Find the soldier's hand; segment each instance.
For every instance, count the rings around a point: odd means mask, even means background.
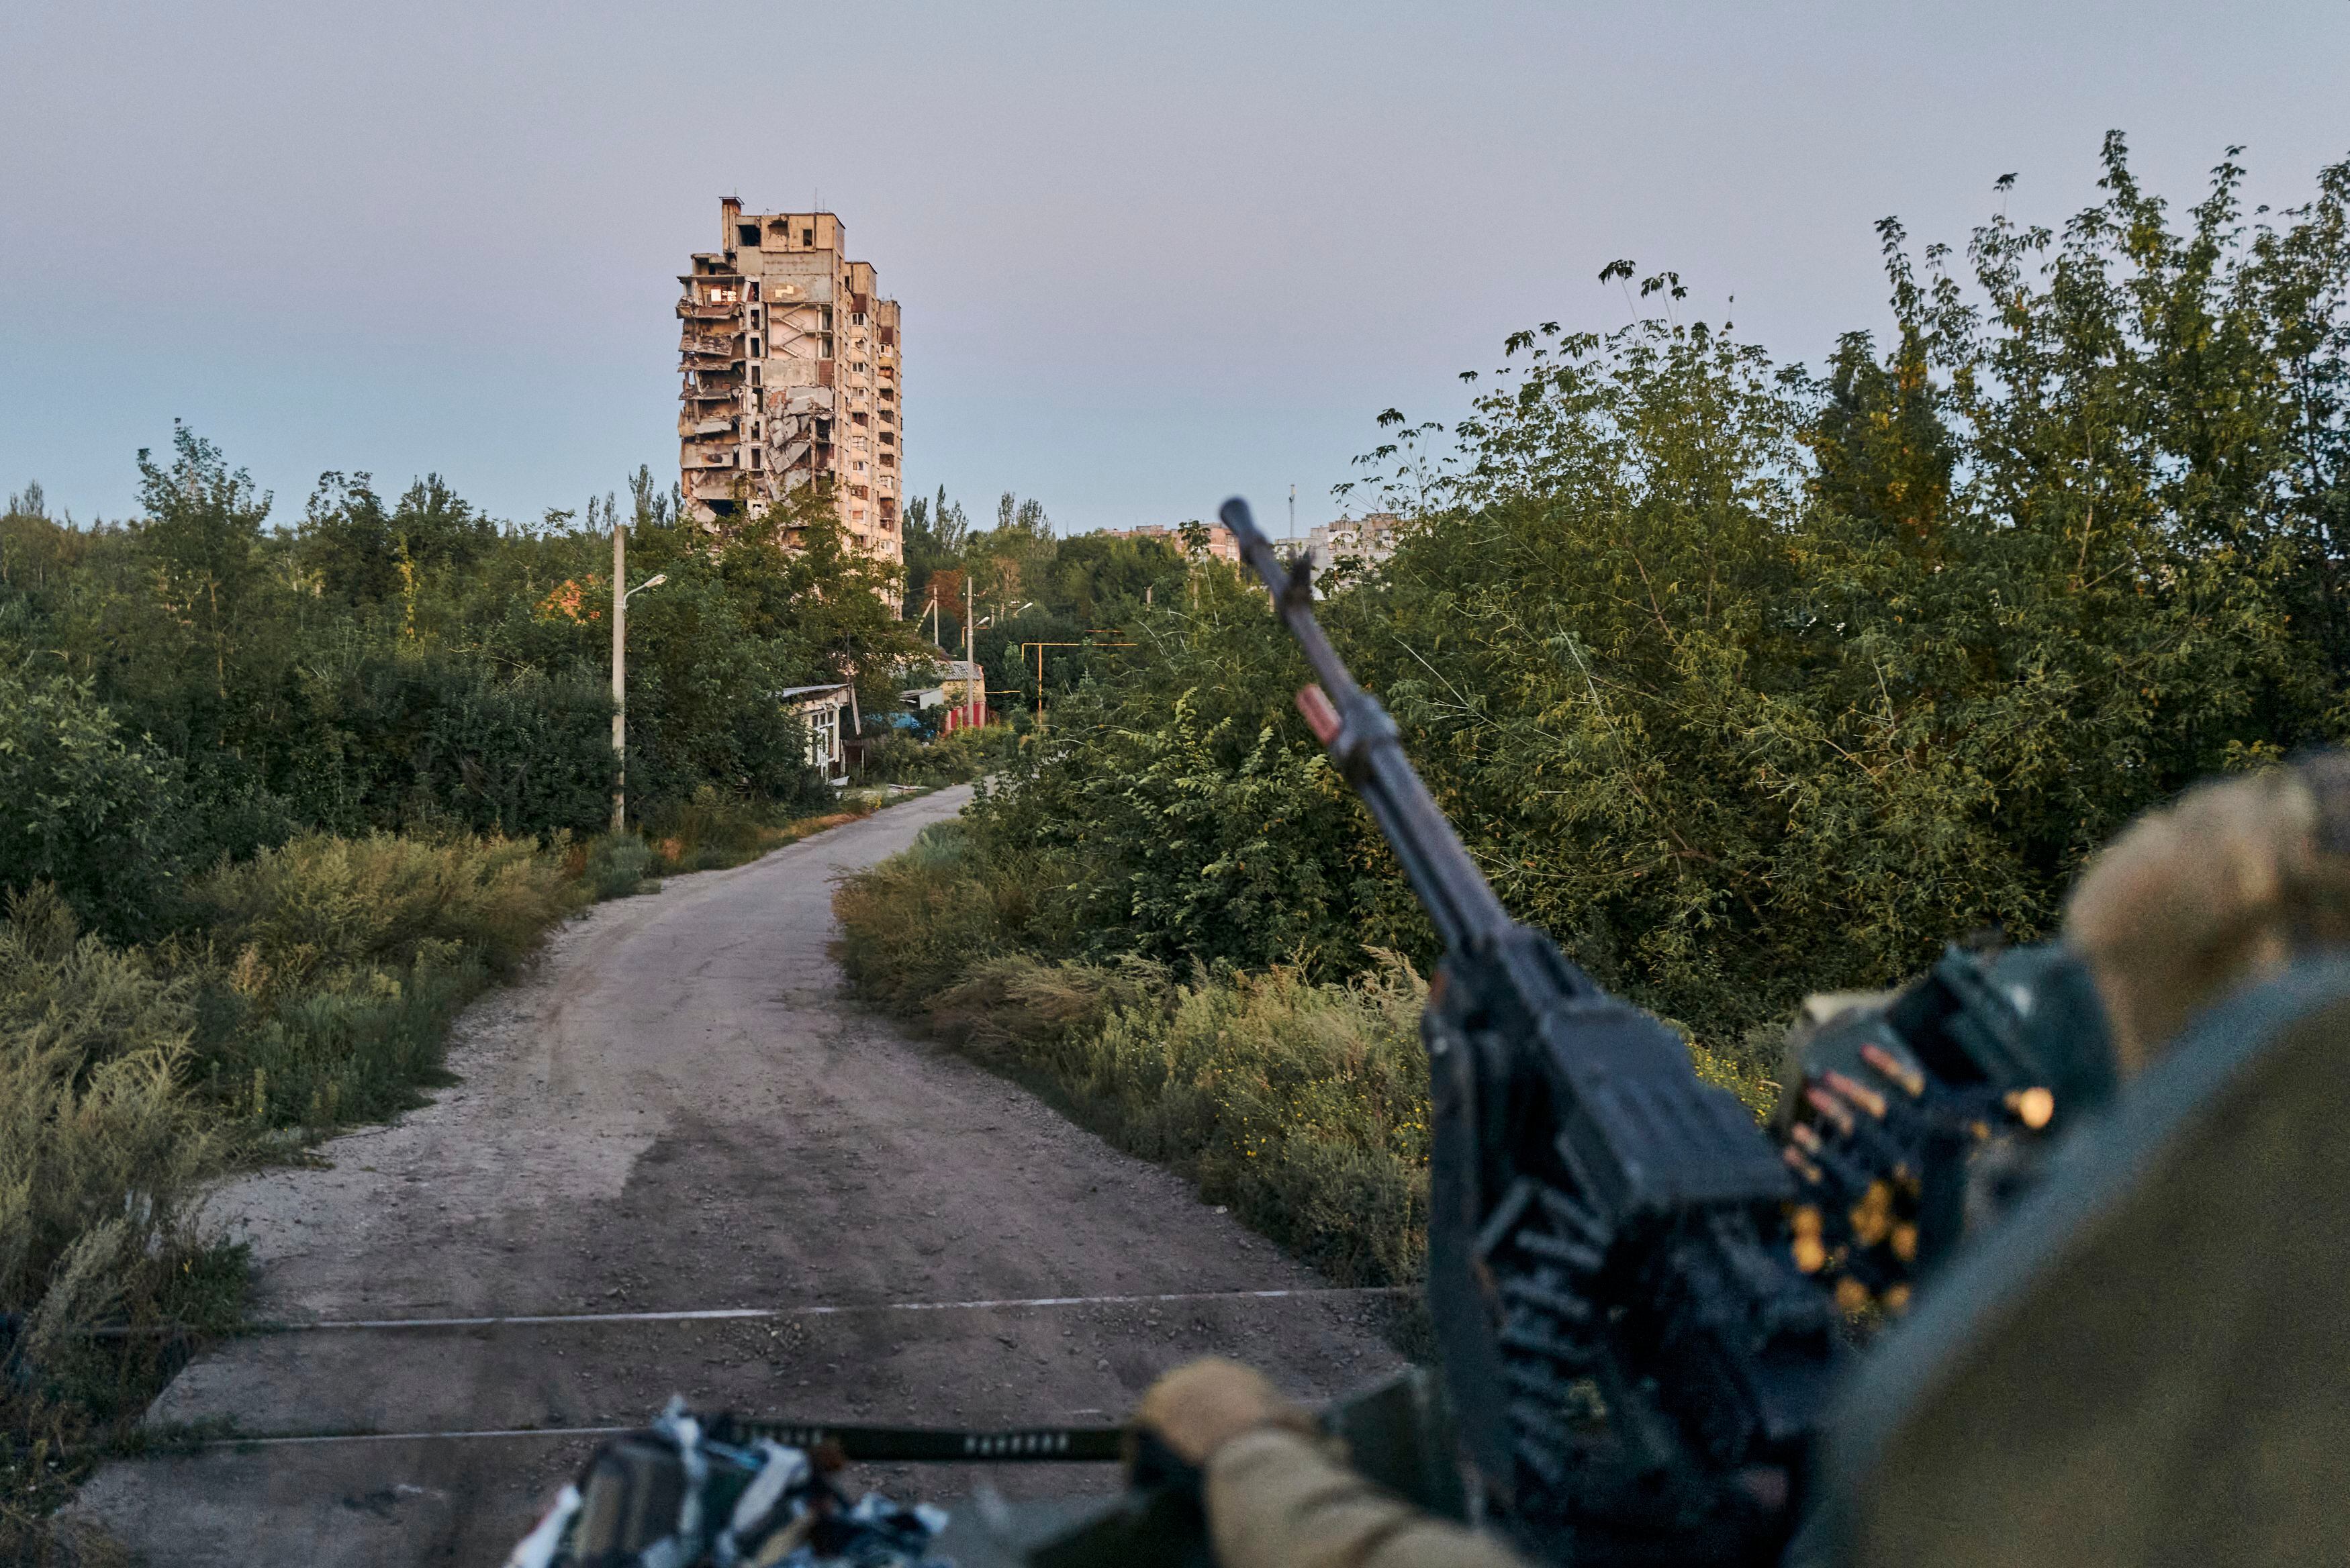
[[[1192,1466],[1199,1467],[1225,1442],[1247,1431],[1272,1425],[1311,1436],[1317,1428],[1310,1415],[1283,1397],[1257,1370],[1223,1358],[1205,1356],[1165,1374],[1146,1392],[1136,1412],[1136,1425],[1152,1431],[1172,1453]]]

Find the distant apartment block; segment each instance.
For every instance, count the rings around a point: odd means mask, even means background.
[[[1342,560],[1353,560],[1369,567],[1380,565],[1392,555],[1403,522],[1397,514],[1373,512],[1358,519],[1344,517],[1309,530],[1306,545],[1316,575],[1328,570]]]
[[[1151,524],[1128,529],[1105,529],[1097,531],[1104,536],[1117,538],[1153,538],[1164,540],[1180,554],[1185,549],[1181,528]],[[1237,541],[1232,532],[1220,524],[1206,524],[1206,551],[1212,557],[1236,563],[1242,559]]]
[[[764,508],[810,484],[828,486],[844,529],[859,548],[892,562],[903,560],[900,508],[904,452],[899,304],[879,296],[873,265],[847,259],[844,225],[833,213],[744,213],[738,200],[722,201],[722,247],[693,254],[676,311],[681,322],[681,483],[691,516],[709,525]]]

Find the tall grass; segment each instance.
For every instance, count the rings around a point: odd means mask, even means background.
[[[1412,1283],[1425,1257],[1429,1127],[1425,1057],[1416,1032],[1426,984],[1399,955],[1377,950],[1362,975],[1343,983],[1314,983],[1294,970],[1174,973],[1140,961],[1108,966],[1032,951],[1053,868],[1042,860],[1003,865],[979,853],[959,822],[930,827],[907,852],[843,884],[835,898],[844,934],[838,950],[853,989],[865,1000],[1043,1089],[1120,1147],[1188,1175],[1209,1200],[1227,1203],[1252,1226],[1344,1283]],[[1760,1114],[1776,1092],[1742,1053],[1718,1053],[1690,1043],[1699,1075],[1736,1091]]]
[[[198,980],[140,949],[120,950],[88,933],[52,888],[38,887],[12,898],[0,929],[0,1562],[47,1563],[62,1550],[41,1521],[88,1465],[92,1440],[134,1417],[177,1354],[168,1339],[90,1340],[76,1331],[95,1322],[222,1324],[241,1293],[243,1256],[200,1235],[190,1213],[200,1183],[222,1168],[235,1141],[190,1086]]]
[[[209,937],[205,968],[206,1027],[199,1054],[207,1090],[228,1107],[262,1125],[317,1127],[382,1116],[416,1103],[416,1089],[438,1076],[442,1039],[455,1012],[491,977],[511,971],[553,922],[593,896],[588,886],[567,873],[563,844],[547,852],[527,840],[453,836],[434,841],[379,834],[355,839],[308,835],[202,878],[192,895]]]

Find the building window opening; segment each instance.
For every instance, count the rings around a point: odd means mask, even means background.
[[[851,414],[852,423],[858,426],[864,426],[868,424],[868,415],[863,412],[856,412]]]
[[[754,281],[748,285],[749,291],[748,297],[753,301],[758,301],[761,297],[761,286],[759,282]]]
[[[754,336],[749,342],[749,353],[754,358],[762,357],[761,340]]]
[[[755,223],[737,224],[738,245],[754,247],[759,244],[759,229]]]
[[[815,242],[815,231],[811,228],[803,228],[802,233],[802,244],[812,247]]]

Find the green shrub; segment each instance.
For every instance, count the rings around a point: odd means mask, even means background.
[[[972,974],[974,963],[991,957],[1031,953],[1050,946],[1039,937],[1036,889],[1050,879],[1035,866],[1017,869],[979,856],[967,822],[960,817],[924,828],[909,850],[842,882],[835,896],[842,930],[837,951],[858,993],[901,1017],[918,1014],[935,998]]]
[[[404,968],[452,944],[477,955],[494,971],[506,972],[534,947],[548,923],[577,904],[558,859],[527,840],[461,836],[430,839],[376,833],[354,839],[308,834],[244,862],[223,866],[199,880],[190,898],[216,945],[250,976],[250,985],[273,996],[299,987],[313,973],[364,964]]]
[[[0,671],[0,891],[20,894],[43,882],[54,887],[84,920],[120,939],[149,935],[165,918],[184,868],[182,765],[140,739],[126,738],[115,715],[81,681]]]
[[[583,857],[581,876],[597,899],[613,898],[658,888],[658,883],[647,884],[656,860],[652,849],[636,834],[603,834],[589,842]]]
[[[927,740],[901,732],[877,738],[867,751],[858,775],[865,782],[937,786],[968,782],[1002,765],[1016,750],[1017,738],[1012,726],[1001,724],[947,732]]]
[[[504,672],[439,650],[371,650],[359,644],[317,659],[297,690],[299,702],[317,721],[307,732],[288,739],[280,785],[296,818],[322,828],[344,833],[415,826],[506,836],[596,829],[608,815],[613,777],[609,690],[606,678],[581,670]]]
[[[1194,1178],[1206,1199],[1230,1204],[1245,1221],[1344,1283],[1407,1283],[1418,1279],[1425,1249],[1428,1135],[1425,1065],[1416,1024],[1426,986],[1400,959],[1382,954],[1378,967],[1345,984],[1312,984],[1292,970],[1200,980],[1172,990],[1159,1005],[1118,1008],[1097,1030],[1079,1033],[1051,1054],[1054,1074],[1125,1147]]]
[[[645,830],[663,870],[681,873],[738,865],[755,857],[765,846],[765,832],[772,825],[768,812],[733,794],[704,784],[684,801],[665,803],[654,810]]]

